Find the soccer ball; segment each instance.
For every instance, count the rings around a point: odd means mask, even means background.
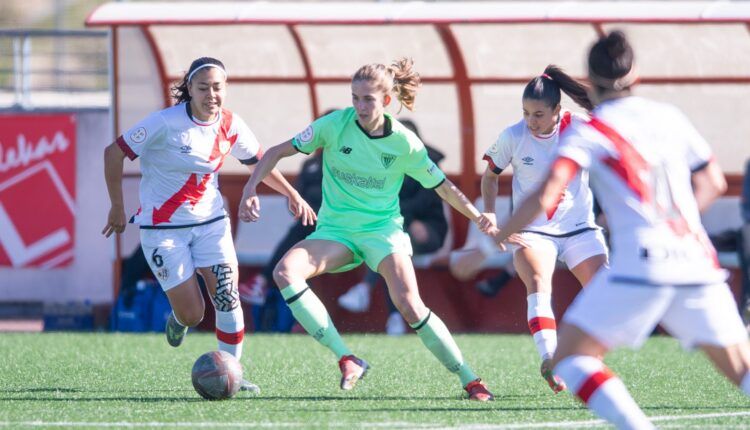
[[[210,351],[200,356],[193,365],[192,372],[192,383],[195,390],[199,394],[204,398],[210,400],[221,400],[231,398],[239,391],[243,375],[242,369],[238,360],[232,355],[224,351]]]

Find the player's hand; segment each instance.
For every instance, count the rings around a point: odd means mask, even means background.
[[[315,224],[317,217],[316,213],[306,201],[296,192],[295,195],[287,199],[289,204],[288,209],[294,215],[295,219],[301,220],[302,225],[306,226]]]
[[[507,244],[512,244],[522,248],[528,248],[529,244],[525,241],[522,235],[516,233],[506,236],[501,230],[497,229],[493,232],[492,236],[498,248],[502,251],[507,251],[508,249]]]
[[[108,238],[114,233],[123,233],[125,229],[126,225],[126,216],[123,207],[119,206],[112,206],[109,211],[107,223],[102,232],[103,235]]]
[[[506,241],[508,243],[516,245],[523,248],[528,248],[531,246],[525,240],[521,234],[516,233],[511,235],[510,235]]]
[[[488,234],[492,234],[494,230],[496,230],[497,226],[496,215],[493,213],[481,213],[479,218],[476,221],[479,228],[483,233]]]
[[[246,191],[243,195],[239,205],[238,218],[244,222],[254,222],[258,220],[260,216],[260,201],[255,191]]]

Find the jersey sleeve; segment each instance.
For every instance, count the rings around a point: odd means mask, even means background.
[[[675,114],[677,118],[675,123],[682,139],[686,146],[685,156],[687,164],[692,172],[699,171],[709,163],[713,157],[712,151],[708,143],[684,114],[675,108]]]
[[[496,174],[500,174],[511,163],[513,150],[513,140],[511,130],[510,128],[504,130],[490,148],[484,153],[483,160],[487,161],[490,169]]]
[[[119,136],[116,142],[129,159],[133,160],[143,154],[148,148],[152,148],[158,145],[165,145],[163,137],[167,131],[167,126],[160,112],[155,112],[150,115]]]
[[[250,165],[257,163],[262,156],[262,151],[259,143],[256,137],[242,118],[234,114],[232,124],[233,132],[237,135],[237,139],[235,143],[232,147],[231,154],[243,164]]]
[[[306,154],[310,154],[319,148],[324,147],[332,140],[326,137],[334,124],[335,118],[342,111],[337,111],[317,119],[305,129],[296,135],[292,140],[292,145],[300,152]]]
[[[445,181],[445,175],[439,167],[429,158],[427,149],[421,141],[415,136],[410,138],[411,150],[407,157],[407,161],[404,173],[418,181],[424,188],[435,188],[440,185]]]

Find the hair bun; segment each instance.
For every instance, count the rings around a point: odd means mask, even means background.
[[[614,30],[607,37],[605,43],[607,52],[610,58],[619,58],[628,51],[629,45],[625,36],[623,32],[618,30]]]

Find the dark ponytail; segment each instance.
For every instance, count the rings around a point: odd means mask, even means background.
[[[181,81],[171,87],[171,95],[176,100],[175,104],[186,102],[190,102],[191,98],[188,91],[189,79],[192,73],[200,67],[209,64],[215,65],[219,68],[226,74],[225,67],[223,63],[217,59],[210,57],[201,57],[192,62],[189,69],[184,75]]]
[[[636,83],[638,77],[634,67],[634,52],[624,33],[616,29],[598,40],[591,48],[588,59],[589,77],[594,86],[602,90],[610,90],[621,91]]]
[[[587,88],[585,85],[566,74],[562,69],[555,65],[548,65],[545,69],[543,74],[532,79],[526,86],[523,93],[523,99],[539,100],[545,102],[549,107],[553,108],[560,104],[561,98],[561,91],[568,95],[575,103],[587,110],[593,109],[593,105],[587,94]]]

